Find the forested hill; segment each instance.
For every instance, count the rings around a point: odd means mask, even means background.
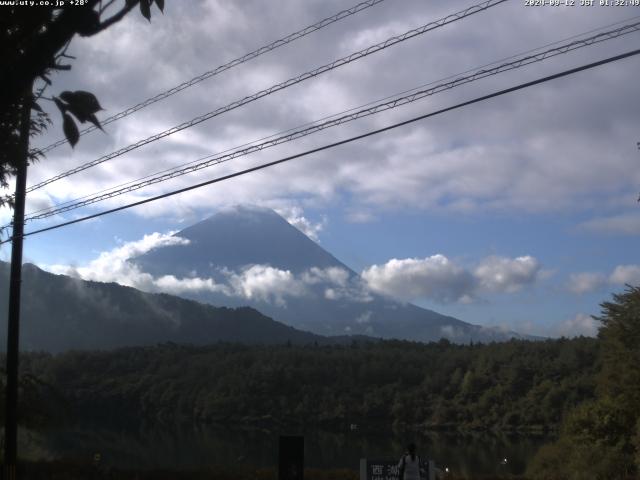
[[[375,343],[355,343],[350,346],[287,345],[273,346],[247,346],[227,344],[198,347],[170,344],[122,349],[108,352],[70,352],[53,356],[48,354],[27,354],[20,363],[25,372],[32,372],[66,398],[71,416],[82,422],[125,423],[215,423],[233,426],[272,427],[287,425],[342,427],[355,422],[365,428],[376,426],[520,430],[541,430],[557,428],[565,412],[582,401],[593,398],[598,345],[595,339],[579,338],[537,342],[515,341],[485,345],[454,345],[445,340],[430,344],[390,341]]]
[[[23,269],[22,312],[20,339],[22,350],[42,350],[57,352],[69,349],[106,349],[127,346],[151,345],[170,341],[200,345],[222,341],[252,343],[323,343],[347,341],[346,338],[329,338],[298,330],[274,320],[249,307],[230,308],[216,307],[166,294],[150,294],[114,283],[92,282],[46,272],[31,264],[25,264]],[[9,264],[0,261],[0,282],[9,278]],[[0,311],[7,312],[7,295],[0,295]],[[6,346],[6,329],[0,329],[0,350]]]

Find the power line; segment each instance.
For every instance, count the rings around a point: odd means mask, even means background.
[[[247,142],[201,158],[180,165],[156,172],[86,195],[62,202],[52,207],[45,207],[27,213],[32,218],[36,214],[53,210],[76,202],[121,188],[149,178],[176,170],[211,158],[215,155],[220,155],[295,131],[305,127],[355,111],[371,105],[422,89],[429,86],[465,75],[495,65],[535,52],[538,52],[545,48],[560,44],[596,32],[640,18],[640,15],[625,19],[564,38],[547,44],[496,60],[478,67],[470,69],[400,92],[333,114],[326,116],[316,120]],[[617,35],[620,36],[630,32],[624,32]],[[628,25],[620,29],[624,29],[633,25]],[[12,225],[8,223],[5,227]]]
[[[286,45],[292,42],[341,20],[378,4],[386,0],[368,0],[342,11],[266,45],[193,78],[178,85],[166,91],[160,93],[101,121],[102,127],[134,113],[148,106],[165,99],[181,91],[232,68],[254,59],[264,54]],[[67,139],[61,139],[39,150],[44,154],[63,144],[67,143]],[[97,127],[92,125],[80,131],[80,136],[98,129]]]
[[[353,142],[444,113],[500,96],[549,81],[603,65],[640,54],[640,48],[628,52],[554,74],[508,88],[448,107],[379,129],[326,145],[270,162],[173,191],[87,216],[23,234],[25,237],[71,225],[162,199],[192,190],[227,180],[280,164],[315,153]],[[2,244],[12,241],[12,237],[0,242]]]
[[[507,1],[508,0],[488,0],[478,4],[474,5],[456,13],[393,37],[374,45],[297,76],[219,108],[157,134],[129,145],[121,149],[50,178],[27,188],[27,192],[34,191],[58,180],[95,166],[153,142],[245,105],[266,96],[355,61],[430,31],[480,12]]]
[[[409,104],[427,97],[471,82],[538,62],[588,46],[635,32],[640,31],[640,22],[625,26],[553,48],[487,69],[481,69],[470,75],[459,77],[447,83],[441,83],[428,89],[420,90],[413,89],[409,95],[400,96],[387,101],[322,122],[287,131],[284,135],[259,143],[253,142],[244,148],[238,147],[227,153],[209,155],[188,164],[145,177],[139,181],[132,181],[120,187],[116,187],[105,193],[101,192],[61,205],[44,209],[29,215],[24,221],[43,219],[125,194],[148,186],[175,178],[246,155],[298,139],[329,128],[340,125],[368,116]]]

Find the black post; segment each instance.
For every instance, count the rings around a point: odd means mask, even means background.
[[[278,480],[304,480],[304,436],[279,436],[279,443]]]
[[[6,369],[7,373],[5,414],[5,479],[10,480],[16,479],[17,455],[17,412],[18,376],[19,332],[23,242],[26,183],[29,143],[30,117],[32,98],[32,84],[30,84],[24,95],[22,102],[20,125],[20,157],[17,167],[12,242],[12,247],[9,294]]]

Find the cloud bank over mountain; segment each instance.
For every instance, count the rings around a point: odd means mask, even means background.
[[[364,270],[362,276],[371,288],[375,291],[408,301],[426,298],[443,303],[457,302],[468,303],[472,302],[484,292],[497,293],[514,293],[525,287],[535,284],[540,274],[540,264],[536,259],[530,256],[511,258],[492,256],[483,259],[473,268],[465,268],[440,253],[426,258],[392,259],[382,265],[374,265]]]
[[[392,259],[382,265],[374,265],[362,271],[361,280],[352,277],[346,269],[335,267],[320,268],[314,266],[299,274],[265,264],[253,264],[236,271],[223,267],[218,269],[218,278],[224,278],[222,282],[211,277],[163,275],[157,276],[144,272],[131,260],[143,254],[168,246],[190,245],[190,241],[171,232],[165,234],[154,232],[139,240],[125,243],[109,251],[101,252],[98,257],[82,267],[62,265],[42,265],[45,269],[53,273],[69,275],[86,280],[113,282],[151,292],[164,292],[174,294],[203,291],[216,292],[232,297],[255,299],[284,306],[288,297],[312,296],[309,286],[324,284],[324,299],[331,300],[348,299],[363,302],[371,300],[371,291],[403,301],[409,301],[426,298],[443,303],[457,302],[466,303],[476,301],[483,292],[500,293],[512,293],[534,284],[540,274],[540,265],[534,258],[527,256],[512,258],[493,256],[481,260],[474,269],[464,268],[440,253],[424,259]],[[618,277],[627,272],[620,270]]]
[[[149,292],[163,292],[223,305],[235,306],[249,304],[275,317],[297,315],[308,318],[307,310],[314,310],[316,316],[331,305],[344,315],[349,304],[348,321],[341,328],[343,332],[361,331],[371,333],[381,311],[391,308],[403,308],[411,302],[424,299],[441,304],[480,304],[497,295],[515,295],[538,287],[548,277],[537,259],[529,255],[510,257],[494,255],[466,262],[438,254],[423,258],[392,259],[384,263],[367,267],[358,275],[322,250],[299,231],[290,227],[299,224],[294,220],[286,221],[271,210],[255,207],[224,208],[217,215],[179,232],[146,234],[141,240],[124,243],[80,267],[61,265],[44,266],[51,272],[71,275],[86,280],[120,283]],[[618,282],[634,278],[639,272],[635,265],[618,266],[607,279],[601,276],[581,273],[570,276],[574,292],[583,292],[605,281]],[[592,334],[595,330],[581,316],[561,321],[553,329],[553,334],[568,335],[572,332]],[[441,325],[438,331],[450,338],[465,338],[465,328],[454,323]],[[319,266],[307,260],[315,256]],[[507,331],[508,327],[500,326],[497,331]],[[300,209],[295,216],[305,218]]]
[[[337,267],[321,268],[313,267],[296,276],[290,271],[259,264],[250,265],[238,271],[221,268],[217,271],[226,281],[220,282],[210,277],[204,278],[196,276],[178,277],[171,275],[154,276],[141,270],[135,263],[129,261],[142,254],[171,245],[188,245],[191,241],[174,235],[175,231],[165,234],[156,232],[145,236],[140,240],[126,243],[110,251],[100,253],[96,259],[81,267],[62,265],[41,265],[42,268],[52,273],[67,275],[85,280],[104,282],[113,282],[139,289],[148,292],[161,292],[179,295],[190,292],[212,292],[221,293],[229,297],[238,297],[249,300],[258,300],[285,307],[287,298],[311,296],[313,292],[307,287],[321,283],[325,286],[324,297],[329,300],[348,299],[366,302],[370,299],[365,285],[350,278],[347,271]]]

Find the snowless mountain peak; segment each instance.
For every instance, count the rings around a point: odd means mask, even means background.
[[[185,292],[186,297],[220,306],[234,307],[248,305],[288,325],[324,335],[361,334],[389,338],[430,341],[445,337],[457,342],[506,340],[518,334],[487,329],[410,304],[393,300],[370,291],[361,277],[271,209],[254,206],[233,206],[221,210],[212,216],[175,234],[190,241],[183,244],[166,246],[149,252],[133,260],[142,271],[158,277],[170,275],[180,278],[194,276],[213,279],[217,283],[231,282],[235,295],[228,292]]]

